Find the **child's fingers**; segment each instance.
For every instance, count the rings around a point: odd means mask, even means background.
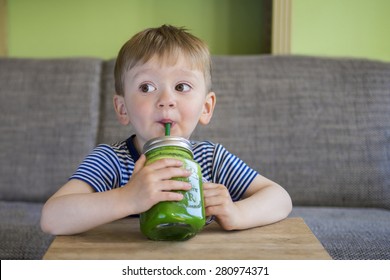
[[[148,168],[152,170],[158,170],[170,167],[179,167],[183,166],[183,162],[182,161],[170,158],[168,158],[159,160],[147,165]],[[134,173],[136,173],[140,171],[144,166],[145,168],[146,161],[146,157],[143,153],[138,160],[136,162],[134,168]]]
[[[154,176],[160,180],[168,180],[172,178],[179,177],[185,177],[185,178],[190,176],[192,172],[183,168],[179,167],[171,167],[167,168],[154,171]]]
[[[160,197],[160,201],[179,201],[183,199],[184,197],[184,195],[178,192],[162,192]]]
[[[203,184],[203,189],[205,190],[212,189],[217,187],[217,184],[205,182]]]
[[[165,181],[157,186],[156,185],[155,191],[151,195],[156,203],[162,201],[178,201],[183,200],[184,196],[183,194],[179,192],[174,192],[177,191],[187,191],[191,188],[191,184],[190,184],[186,182],[176,181],[171,180],[169,181]]]
[[[220,184],[206,183],[204,183],[203,188],[203,190],[205,198],[216,196],[222,196],[220,197],[230,198],[230,195],[226,187]]]
[[[186,191],[190,190],[192,186],[190,183],[182,181],[170,180],[166,180],[158,184],[159,191],[165,192],[182,190],[185,191]]]
[[[222,196],[214,196],[210,197],[205,197],[205,206],[207,207],[211,206],[215,206],[222,205],[226,203],[226,198]]]
[[[148,164],[149,167],[155,169],[153,170],[165,169],[163,168],[174,167],[179,167],[183,166],[183,162],[179,160],[171,158],[165,158],[156,161],[150,164]]]

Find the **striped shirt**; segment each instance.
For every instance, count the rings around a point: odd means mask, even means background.
[[[134,134],[127,140],[112,145],[102,144],[97,146],[84,160],[70,179],[79,179],[89,184],[97,192],[101,192],[124,186],[130,179],[134,169],[134,164],[138,160],[139,156],[133,143]],[[191,141],[195,161],[200,165],[204,181],[222,184],[228,189],[233,201],[239,200],[254,179],[258,173],[252,169],[236,156],[227,151],[222,145],[206,141],[197,142]]]

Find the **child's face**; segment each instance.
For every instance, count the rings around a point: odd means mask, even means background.
[[[205,79],[202,71],[191,68],[191,65],[180,55],[176,63],[177,64],[163,63],[156,55],[146,63],[134,67],[127,72],[125,78],[125,92],[124,97],[118,96],[114,97],[114,102],[117,114],[121,123],[125,125],[131,123],[135,130],[137,135],[136,139],[138,148],[142,148],[146,141],[152,138],[157,137],[164,136],[165,130],[165,123],[171,122],[171,135],[184,137],[188,139],[198,123],[206,124],[210,121],[213,111],[215,103],[215,94],[206,92],[206,88]]]

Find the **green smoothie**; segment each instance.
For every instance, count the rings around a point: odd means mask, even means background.
[[[146,156],[148,164],[163,158],[172,158],[181,160],[184,168],[192,171],[191,177],[185,178],[177,177],[171,179],[189,182],[193,187],[188,191],[177,191],[183,193],[184,197],[181,201],[173,201],[161,202],[155,205],[147,211],[140,214],[140,225],[142,233],[150,239],[155,240],[186,240],[196,235],[202,229],[205,224],[205,211],[203,198],[202,177],[200,167],[193,159],[193,155],[189,141],[180,137],[166,136],[153,139],[147,142],[144,147],[144,152]]]

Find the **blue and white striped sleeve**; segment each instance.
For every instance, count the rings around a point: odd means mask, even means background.
[[[216,144],[214,153],[213,168],[213,182],[222,184],[227,187],[231,196],[233,201],[238,201],[243,195],[258,173],[250,167],[244,162],[236,156],[227,151],[222,145]]]
[[[96,147],[84,160],[80,165],[77,170],[69,179],[78,179],[83,181],[87,183],[97,192],[101,192],[109,190],[115,188],[119,185],[121,175],[120,168],[120,164],[117,156],[113,150],[109,145],[102,144]]]

